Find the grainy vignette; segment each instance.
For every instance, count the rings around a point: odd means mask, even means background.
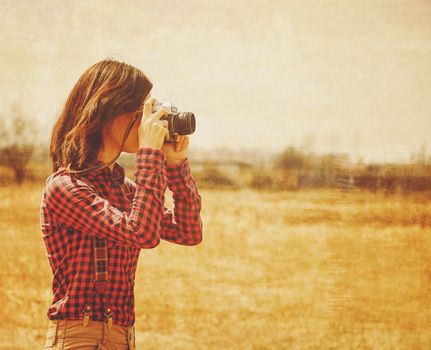
[[[39,209],[41,192],[50,170],[47,154],[48,135],[69,91],[84,68],[109,55],[142,68],[154,82],[153,96],[196,114],[197,128],[190,140],[190,164],[203,198],[204,242],[199,246],[185,250],[163,241],[156,249],[141,251],[135,287],[137,349],[431,349],[430,312],[431,244],[431,170],[429,135],[431,128],[431,2],[427,0],[379,1],[270,1],[222,0],[198,3],[194,1],[132,2],[109,1],[69,2],[3,0],[1,13],[0,102],[0,229],[3,248],[0,258],[0,349],[41,349],[46,332],[46,310],[52,299],[51,276],[40,234]],[[129,177],[133,177],[133,155],[120,156]],[[167,191],[166,205],[173,206],[171,194]]]

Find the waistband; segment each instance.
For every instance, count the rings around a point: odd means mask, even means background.
[[[82,320],[49,320],[48,325],[48,333],[53,339],[55,344],[57,339],[71,338],[75,337],[78,338],[84,336],[88,338],[99,339],[105,339],[117,344],[132,345],[135,339],[135,331],[134,326],[127,327],[114,324],[109,328],[106,322],[90,320],[88,325],[84,326]]]

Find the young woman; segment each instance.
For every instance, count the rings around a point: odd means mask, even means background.
[[[47,178],[41,201],[40,216],[42,234],[53,275],[53,301],[47,312],[49,326],[44,349],[134,349],[134,280],[140,249],[157,247],[161,239],[183,245],[196,245],[202,241],[201,197],[190,171],[187,155],[190,137],[177,135],[175,143],[163,142],[169,137],[168,121],[160,119],[168,113],[162,108],[153,114],[152,107],[156,100],[150,96],[152,84],[142,71],[130,65],[107,58],[95,64],[82,74],[69,96],[62,112],[53,128],[50,147],[53,173]],[[121,151],[136,154],[134,181],[125,176],[124,167],[114,161]],[[173,192],[174,209],[164,207],[164,193],[167,187]]]

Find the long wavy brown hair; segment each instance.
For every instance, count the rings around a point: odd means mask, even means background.
[[[146,97],[152,88],[152,83],[142,71],[128,64],[108,58],[93,65],[82,74],[70,93],[62,111],[52,130],[49,151],[54,173],[60,167],[68,167],[73,170],[78,170],[84,167],[85,163],[96,159],[101,148],[103,140],[102,130],[105,125],[110,125],[116,116],[140,110]]]

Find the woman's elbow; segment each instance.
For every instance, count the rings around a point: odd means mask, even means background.
[[[200,244],[202,241],[202,236],[198,236],[196,237],[192,240],[188,242],[188,245],[193,246]]]
[[[153,237],[155,238],[145,240],[140,244],[140,248],[143,249],[151,249],[157,247],[160,243],[160,237]]]
[[[201,243],[203,239],[202,228],[202,222],[200,222],[199,229],[195,230],[193,233],[192,237],[188,240],[187,244],[191,246],[197,245]]]

